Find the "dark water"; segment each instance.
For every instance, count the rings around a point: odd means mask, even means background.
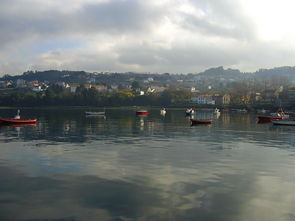
[[[197,112],[197,118],[214,118],[213,125],[191,126],[184,114],[184,110],[168,110],[165,117],[161,116],[158,109],[154,109],[149,117],[138,117],[133,110],[106,109],[106,117],[85,117],[83,109],[52,109],[50,110],[22,110],[22,118],[38,117],[38,126],[11,127],[0,127],[0,221],[7,221],[89,221],[104,220],[108,221],[163,220],[295,220],[295,127],[276,127],[269,124],[256,124],[255,115],[246,114],[222,113],[218,119],[210,112]],[[17,110],[0,110],[1,116],[12,116]]]

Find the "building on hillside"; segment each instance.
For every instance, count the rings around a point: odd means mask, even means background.
[[[291,87],[289,88],[284,92],[284,96],[280,96],[282,97],[280,98],[283,104],[286,105],[295,105],[295,87]]]
[[[109,90],[108,89],[106,85],[91,85],[91,88],[95,88],[97,91],[102,92]]]
[[[13,87],[13,82],[11,81],[0,81],[0,88],[4,88]]]
[[[80,85],[81,84],[70,84],[70,91],[71,93],[75,93],[77,89]]]
[[[224,94],[222,97],[222,104],[225,105],[226,105],[230,104],[231,100],[231,96],[228,94]]]
[[[195,88],[196,87],[191,87],[189,90],[193,93],[199,93],[200,91]]]
[[[117,91],[118,89],[118,85],[110,85],[110,89],[114,91]]]
[[[56,82],[55,85],[57,85],[63,88],[70,88],[70,85],[64,82]]]
[[[153,85],[155,86],[150,86],[146,91],[147,94],[152,93],[159,93],[163,92],[166,88],[161,86],[157,86]]]
[[[262,96],[263,100],[261,100],[265,103],[274,103],[277,99],[277,97],[275,95],[275,89],[268,89],[270,90],[266,90],[262,92]]]
[[[205,95],[201,95],[197,96],[191,98],[193,99],[191,99],[193,103],[198,104],[210,104],[214,105],[215,104],[215,100],[214,100],[212,95],[208,94],[203,94]]]
[[[27,86],[31,88],[33,87],[37,87],[42,85],[41,84],[39,81],[35,80],[36,81],[31,81],[27,83]]]
[[[42,90],[42,88],[40,84],[39,86],[35,86],[31,87],[31,90],[35,92],[41,92]]]
[[[84,84],[84,86],[86,89],[90,89],[93,85],[91,84]]]
[[[154,81],[155,80],[151,77],[150,77],[146,79],[145,78],[143,82],[145,83],[149,83]]]
[[[263,98],[262,97],[261,93],[257,92],[254,94],[254,102],[258,103],[261,102]]]
[[[213,104],[220,105],[226,105],[230,104],[230,95],[228,94],[223,95],[215,94],[205,94],[203,95],[199,95],[192,98],[192,102],[198,104],[210,104],[215,105]]]
[[[16,82],[16,87],[21,88],[23,88],[27,86],[26,83],[26,81],[22,79],[17,79]]]

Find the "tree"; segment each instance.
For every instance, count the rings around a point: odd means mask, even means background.
[[[138,81],[133,81],[131,87],[133,90],[139,89],[140,87],[140,85]]]

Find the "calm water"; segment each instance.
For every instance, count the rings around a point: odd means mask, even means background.
[[[149,117],[138,117],[133,110],[106,110],[106,117],[85,117],[83,109],[53,109],[49,110],[22,110],[22,118],[38,117],[39,121],[38,126],[12,127],[0,127],[0,221],[93,221],[102,220],[111,221],[206,220],[295,220],[295,127],[276,127],[271,124],[256,124],[255,115],[245,114],[222,113],[218,119],[210,112],[197,112],[197,118],[214,118],[213,124],[209,126],[204,125],[191,127],[189,121],[184,115],[184,110],[168,110],[165,117],[161,116],[158,109],[154,109]],[[0,110],[0,116],[10,116],[17,112],[13,110]]]

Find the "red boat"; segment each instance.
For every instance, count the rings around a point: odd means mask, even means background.
[[[17,114],[14,118],[10,118],[0,117],[0,124],[5,125],[19,125],[32,124],[36,124],[37,120],[38,119],[21,119],[20,116],[20,109],[19,111],[18,109]]]
[[[151,113],[146,110],[138,110],[137,112],[136,110],[136,115],[142,115],[140,116],[144,115],[148,115]]]
[[[211,124],[212,122],[212,120],[210,119],[203,119],[205,120],[197,119],[190,119],[191,121],[191,125],[206,124]]]
[[[0,124],[10,125],[14,125],[19,124],[19,125],[30,124],[36,124],[37,120],[38,119],[22,119],[12,118],[8,118],[0,117]]]
[[[256,122],[261,123],[266,123],[271,122],[277,120],[281,120],[289,117],[287,116],[289,115],[285,115],[285,113],[281,110],[275,113],[272,113],[268,116],[262,116],[264,115],[258,116],[257,117],[258,121]]]
[[[256,122],[261,123],[266,123],[271,122],[275,120],[281,120],[284,118],[282,117],[276,116],[278,117],[272,116],[257,116],[258,121]]]

